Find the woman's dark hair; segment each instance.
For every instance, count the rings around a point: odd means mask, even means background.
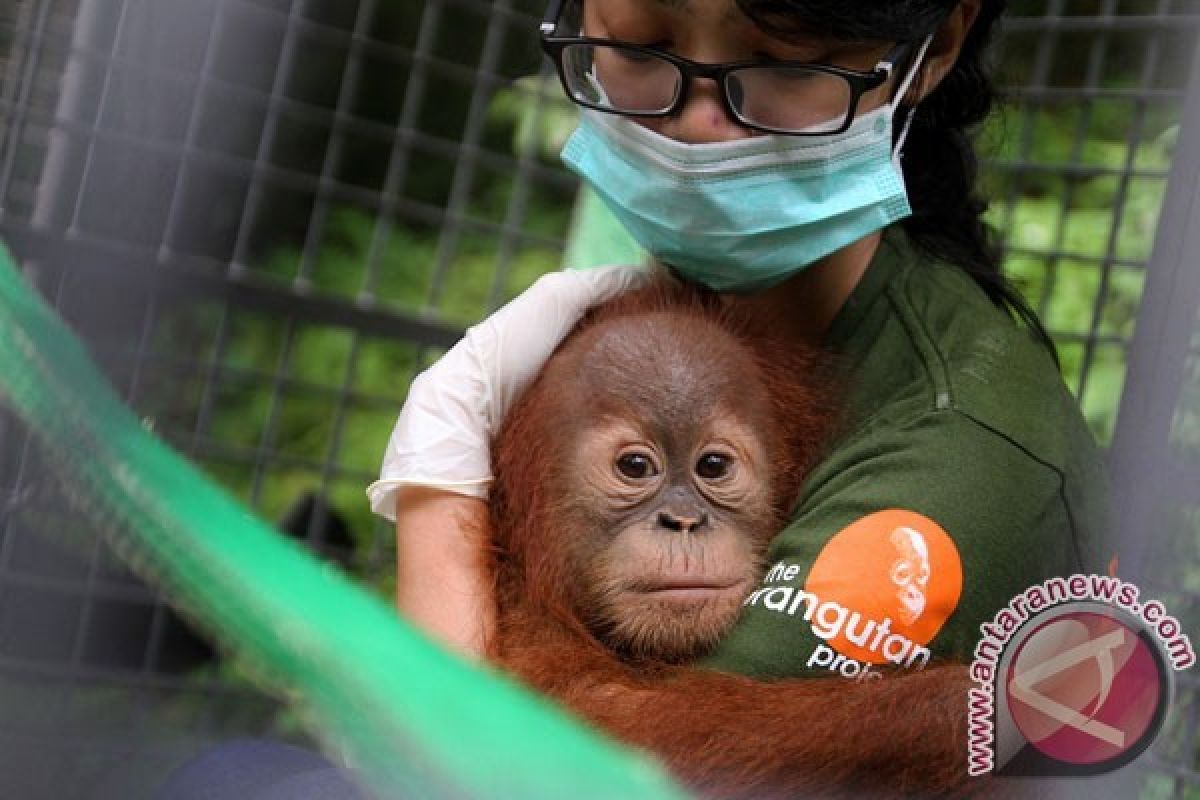
[[[1000,272],[1000,251],[982,217],[987,205],[976,191],[977,159],[970,133],[990,112],[997,94],[985,59],[987,45],[1008,0],[982,0],[980,11],[953,69],[917,107],[904,149],[903,168],[913,214],[902,223],[916,246],[930,255],[964,268],[996,305],[1021,318],[1058,359],[1054,346],[1034,312]],[[762,30],[785,38],[810,35],[847,41],[920,41],[940,24],[960,0],[736,0],[738,8]]]

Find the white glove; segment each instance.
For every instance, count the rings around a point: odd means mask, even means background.
[[[486,499],[491,482],[489,441],[517,397],[529,385],[557,346],[589,308],[648,281],[652,273],[648,267],[616,266],[577,271],[563,271],[544,275],[522,294],[470,330],[445,356],[413,381],[384,456],[380,479],[366,489],[373,512],[394,521],[395,493],[403,485],[419,485]]]

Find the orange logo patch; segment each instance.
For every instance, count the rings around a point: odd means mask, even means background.
[[[875,664],[909,662],[914,650],[922,648],[934,638],[958,604],[962,588],[962,569],[958,551],[947,533],[934,521],[915,512],[891,509],[867,515],[838,532],[825,546],[811,567],[804,590],[822,601],[811,621],[814,632],[840,653],[855,660]]]

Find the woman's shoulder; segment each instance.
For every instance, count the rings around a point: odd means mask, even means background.
[[[863,341],[850,343],[854,354],[849,385],[852,426],[861,430],[909,425],[915,417],[953,411],[1009,440],[1036,459],[1061,469],[1079,448],[1093,444],[1085,422],[1049,351],[1022,325],[1018,324],[1006,311],[994,305],[965,270],[909,251],[896,260],[881,292],[885,302],[875,304],[860,326]]]
[[[850,501],[881,490],[881,475],[894,495],[883,499],[890,503],[912,497],[926,504],[938,503],[937,513],[961,531],[986,529],[997,535],[1011,525],[1065,525],[1074,531],[1078,553],[1096,553],[1107,526],[1107,485],[1102,456],[1050,352],[1003,310],[996,307],[963,269],[914,255],[895,263],[875,302],[851,342],[852,354],[844,430],[810,477],[805,501],[819,507],[835,497]]]

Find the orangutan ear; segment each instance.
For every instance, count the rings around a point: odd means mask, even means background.
[[[920,72],[906,96],[903,105],[914,106],[930,94],[953,68],[969,33],[979,14],[982,0],[962,0],[949,13],[936,33],[925,55]]]

